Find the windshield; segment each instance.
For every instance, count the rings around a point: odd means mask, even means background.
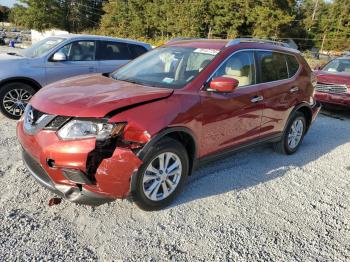
[[[111,75],[114,79],[150,86],[170,88],[180,88],[194,79],[211,61],[219,51],[214,49],[186,48],[182,47],[160,47],[134,60]]]
[[[25,57],[34,58],[39,57],[45,54],[53,48],[55,47],[63,41],[65,40],[64,38],[60,38],[50,37],[36,43],[29,48],[25,50],[24,50],[23,54]]]
[[[324,71],[331,72],[341,72],[350,74],[350,59],[335,59],[327,64],[322,70]]]

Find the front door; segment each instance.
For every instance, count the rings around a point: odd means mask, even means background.
[[[251,141],[259,137],[262,113],[263,109],[261,103],[262,95],[256,82],[256,75],[254,53],[251,51],[241,51],[232,55],[216,72],[213,77],[214,78],[221,76],[234,78],[239,81],[239,85],[236,90],[230,93],[217,93],[203,90],[201,94],[203,118],[202,123],[202,141],[201,156],[203,156]]]
[[[67,61],[58,62],[52,61],[50,58],[47,62],[46,67],[46,84],[48,84],[66,78],[84,74],[95,73],[99,71],[99,64],[95,57],[95,41],[75,41],[61,48],[59,51],[65,54],[67,58]]]

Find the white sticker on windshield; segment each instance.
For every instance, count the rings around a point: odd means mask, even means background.
[[[217,55],[215,54],[219,53],[219,50],[213,49],[206,49],[198,48],[194,50],[195,53],[199,53],[206,54]]]
[[[169,84],[173,82],[175,80],[172,78],[165,77],[162,81]]]

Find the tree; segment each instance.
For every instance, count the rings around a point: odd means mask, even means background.
[[[289,25],[294,18],[294,17],[289,15],[285,12],[277,8],[273,9],[267,6],[257,6],[252,10],[251,14],[247,20],[254,23],[252,35],[256,37],[260,37],[265,38],[267,37],[272,38],[277,38],[285,35],[282,29]]]
[[[301,5],[301,11],[303,19],[301,26],[307,29],[307,37],[313,40],[313,44],[319,47],[322,45],[323,39],[325,39],[323,49],[332,50],[346,50],[350,49],[350,6],[348,0],[335,0],[331,2],[330,1],[318,0],[316,10],[315,8],[316,0],[304,0]],[[314,19],[312,19],[312,13],[315,11]]]
[[[26,23],[25,15],[26,9],[24,6],[17,4],[15,4],[11,9],[9,16],[9,21],[14,24],[18,26],[24,26]]]
[[[325,49],[349,49],[350,29],[350,9],[349,0],[206,0],[53,0],[20,0],[21,5],[16,5],[11,12],[10,17],[11,21],[34,29],[43,30],[49,28],[58,28],[73,32],[89,31],[93,29],[98,33],[115,36],[142,39],[164,40],[175,37],[201,37],[220,38],[249,37],[272,38],[278,39],[293,38],[301,48],[309,48],[313,46],[321,46],[323,37],[325,40]]]
[[[28,28],[36,29],[40,31],[53,28],[62,29],[72,32],[78,32],[89,29],[89,28],[98,27],[101,16],[103,13],[102,6],[103,0],[20,0],[20,4],[14,7],[11,16],[11,20]]]
[[[10,14],[10,9],[8,7],[0,5],[0,21],[6,21],[8,20],[9,12]]]

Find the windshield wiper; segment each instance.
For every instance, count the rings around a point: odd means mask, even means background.
[[[132,80],[127,78],[125,79],[119,79],[115,76],[112,75],[111,78],[113,78],[115,80],[126,82],[135,84],[140,85],[142,85],[152,87],[158,87],[160,86],[153,85],[146,82]]]

